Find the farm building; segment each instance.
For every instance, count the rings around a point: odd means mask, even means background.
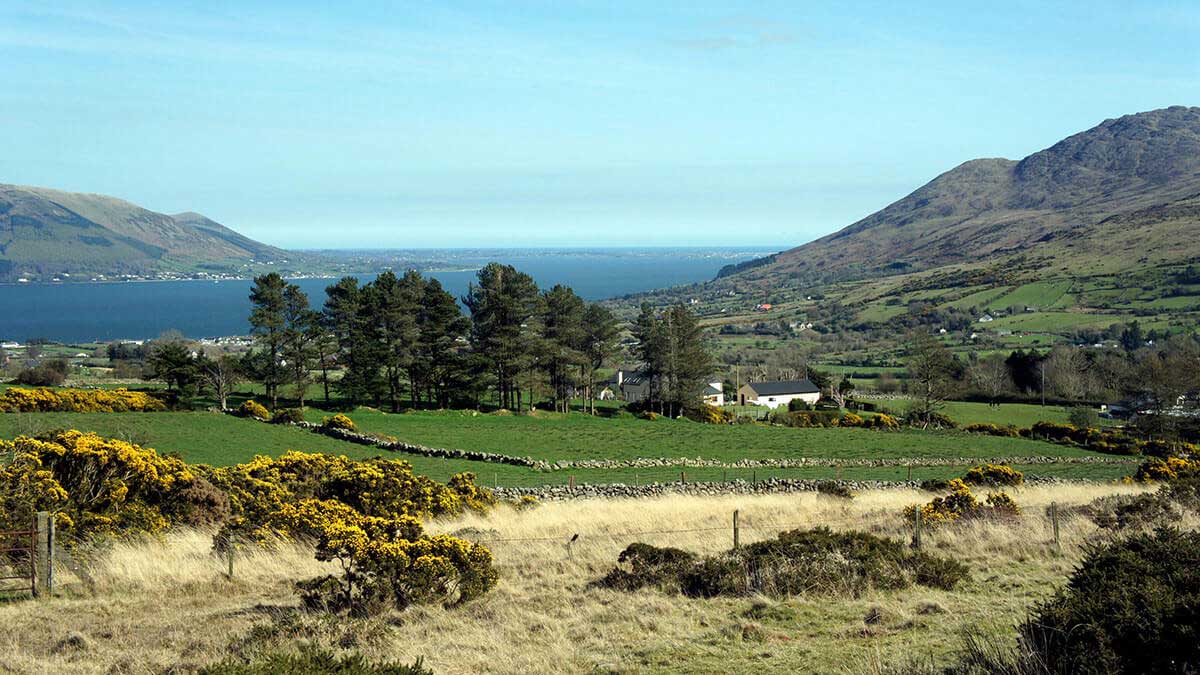
[[[781,406],[785,406],[793,400],[802,400],[810,405],[816,403],[820,397],[820,389],[808,379],[791,381],[775,381],[751,383],[742,386],[738,391],[738,403],[742,405],[758,405],[774,408]]]

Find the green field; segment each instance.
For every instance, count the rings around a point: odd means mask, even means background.
[[[532,416],[475,414],[469,411],[386,413],[361,408],[349,414],[361,430],[392,435],[404,441],[435,447],[485,451],[550,460],[702,457],[727,461],[808,457],[863,458],[976,457],[1047,455],[1084,456],[1085,451],[1024,439],[1003,438],[958,432],[930,432],[911,430],[888,433],[861,429],[803,429],[756,425],[707,425],[684,420],[659,419],[652,422],[632,417],[602,418],[578,414],[564,415],[547,413]],[[321,411],[309,410],[309,418],[319,422]]]
[[[470,411],[417,412],[390,414],[363,408],[349,413],[361,430],[389,434],[409,442],[435,447],[484,451],[549,460],[664,458],[701,458],[733,463],[741,459],[770,460],[807,457],[831,460],[1019,457],[1028,456],[1084,457],[1092,452],[1025,439],[1004,438],[950,431],[940,432],[909,430],[886,432],[858,429],[798,429],[759,425],[716,426],[663,418],[651,421],[625,416],[610,418],[542,413],[536,416],[481,414]],[[0,438],[70,427],[129,440],[166,453],[177,453],[189,462],[225,465],[247,461],[257,454],[276,455],[288,450],[336,453],[358,458],[386,455],[410,461],[416,471],[442,481],[459,471],[474,471],[485,484],[518,485],[565,484],[573,474],[578,482],[646,483],[680,480],[681,467],[671,466],[642,469],[576,469],[548,472],[501,464],[397,454],[333,439],[294,427],[271,425],[208,412],[172,412],[164,413],[33,413],[0,415]],[[781,469],[682,468],[690,481],[786,478],[832,478],[839,474],[836,466]],[[1041,412],[1062,409],[1008,404],[995,411],[984,404],[956,403],[950,406],[951,414],[966,419],[1024,424],[1028,420],[1047,419]],[[1052,464],[1028,467],[1028,473],[1108,480],[1130,474],[1130,465]],[[840,475],[847,479],[899,480],[908,476],[906,467],[845,467]],[[914,467],[912,478],[950,477],[961,473],[965,467]],[[308,417],[316,422],[329,413],[310,408]]]

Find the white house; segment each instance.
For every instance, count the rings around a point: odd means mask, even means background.
[[[715,379],[707,384],[703,397],[704,402],[709,405],[719,407],[725,405],[723,386],[723,382],[718,379]]]
[[[978,320],[979,323],[986,323],[991,322],[995,319],[989,314],[984,313]]]
[[[810,405],[815,404],[820,398],[820,389],[807,379],[792,381],[777,381],[750,383],[742,386],[738,391],[738,402],[742,405],[759,405],[774,408],[781,406],[786,406],[793,400],[801,400]]]

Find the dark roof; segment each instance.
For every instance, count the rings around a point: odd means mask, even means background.
[[[723,394],[723,390],[713,386],[710,383],[706,388],[705,395],[710,396],[719,394]]]
[[[748,384],[758,395],[782,395],[804,393],[819,393],[819,388],[807,379],[795,381],[775,381],[752,383]]]

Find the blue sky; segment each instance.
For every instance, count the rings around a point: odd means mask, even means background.
[[[1200,105],[1200,5],[1194,2],[816,3],[626,2],[103,2],[0,2],[0,181],[110,194],[162,212],[197,210],[258,239],[287,247],[753,244],[785,248],[834,231],[910,192],[937,174],[973,157],[1022,157],[1110,117],[1177,104]]]

